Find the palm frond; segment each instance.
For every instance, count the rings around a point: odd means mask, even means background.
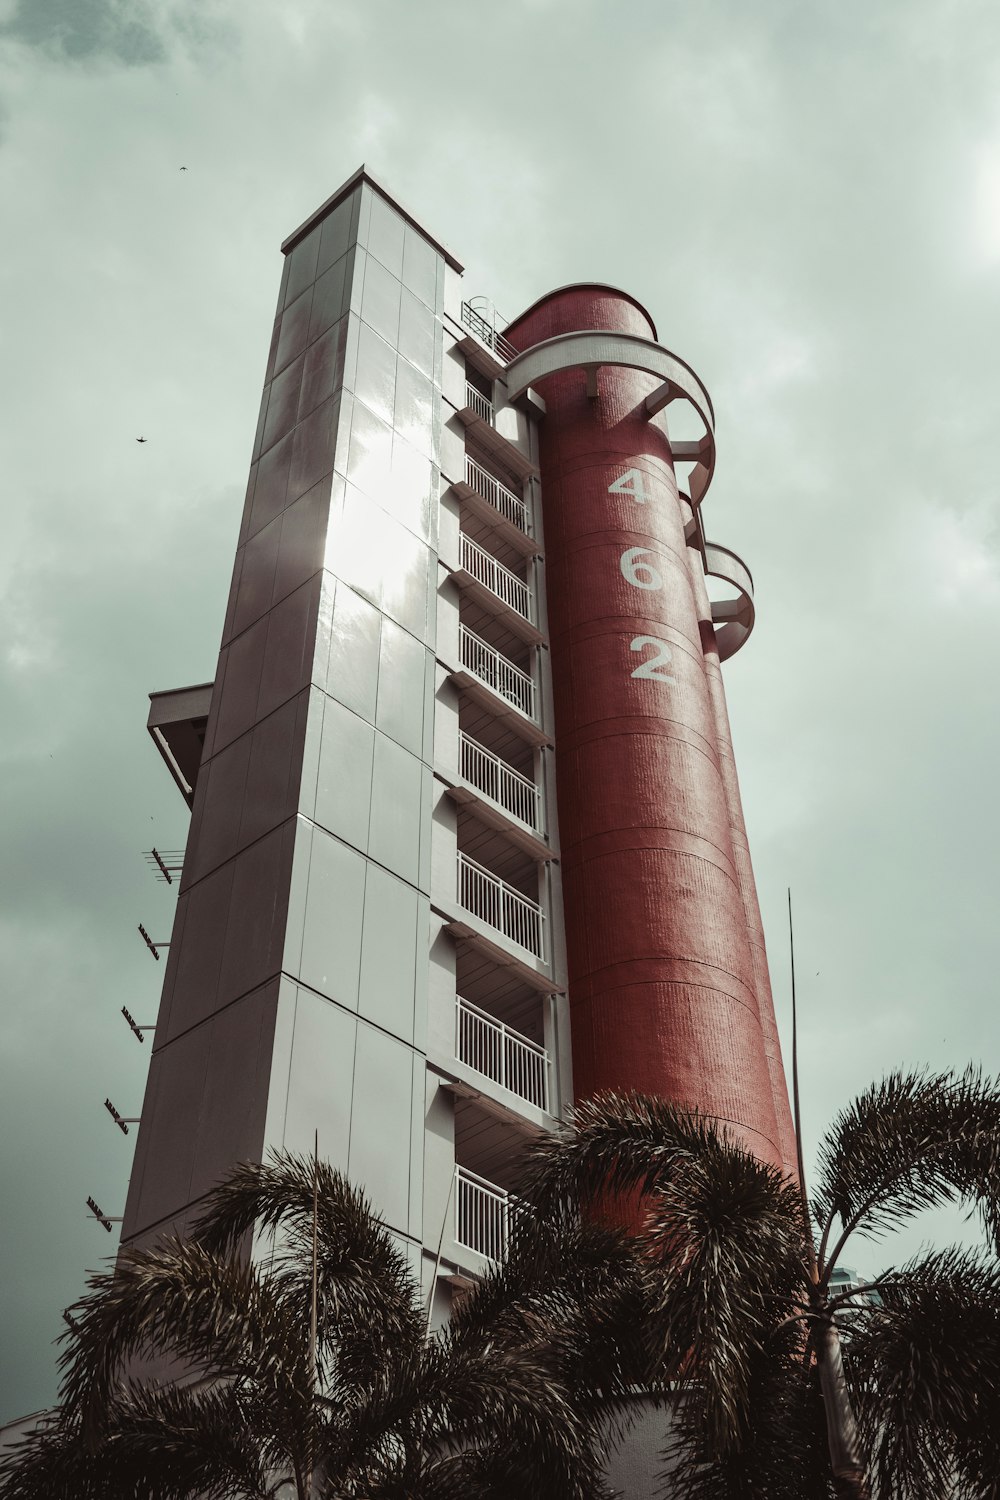
[[[574,1213],[581,1204],[595,1203],[610,1194],[633,1199],[649,1192],[660,1178],[684,1158],[699,1156],[710,1141],[719,1137],[715,1123],[654,1096],[631,1093],[606,1093],[577,1105],[560,1129],[535,1141],[525,1154],[519,1191],[541,1210],[552,1213],[567,1207]]]
[[[114,1268],[90,1275],[88,1292],[71,1310],[74,1328],[63,1336],[61,1401],[65,1410],[82,1418],[86,1436],[93,1437],[128,1362],[146,1356],[173,1356],[209,1375],[230,1375],[247,1366],[276,1385],[293,1378],[287,1326],[266,1282],[254,1267],[234,1257],[222,1258],[191,1242],[168,1238],[153,1247],[123,1249]]]
[[[426,1394],[424,1439],[429,1455],[465,1447],[478,1452],[482,1458],[491,1455],[511,1493],[523,1493],[527,1484],[553,1500],[588,1500],[599,1481],[603,1462],[592,1429],[577,1410],[552,1364],[542,1356],[487,1345],[473,1351],[447,1333],[427,1349],[423,1379]]]
[[[709,1134],[700,1155],[680,1157],[669,1176],[662,1175],[651,1197],[649,1217],[640,1242],[660,1277],[656,1313],[662,1373],[674,1379],[692,1375],[698,1382],[700,1419],[708,1439],[720,1453],[745,1440],[750,1424],[759,1350],[774,1351],[776,1328],[805,1287],[801,1203],[797,1187],[775,1169],[724,1138]]]
[[[86,1438],[81,1421],[61,1415],[13,1449],[0,1467],[0,1495],[5,1500],[136,1500],[220,1500],[266,1500],[269,1488],[267,1469],[258,1461],[259,1433],[254,1431],[253,1404],[234,1386],[196,1392],[176,1386],[137,1386],[111,1400],[100,1443],[95,1446]]]
[[[787,1330],[771,1340],[757,1345],[749,1354],[750,1376],[746,1426],[739,1440],[721,1451],[712,1437],[705,1410],[703,1389],[692,1379],[679,1390],[674,1409],[674,1419],[665,1456],[671,1475],[670,1500],[829,1500],[833,1495],[820,1395],[815,1370],[802,1371],[801,1346],[793,1331]]]
[[[881,1306],[872,1306],[856,1317],[846,1344],[846,1364],[862,1432],[872,1458],[879,1494],[887,1500],[921,1500],[929,1494],[949,1494],[957,1500],[982,1500],[1000,1495],[1000,1461],[996,1435],[1000,1427],[1000,1267],[993,1261],[966,1250],[950,1249],[908,1262],[883,1287]]]
[[[617,1402],[626,1403],[636,1385],[648,1384],[653,1377],[652,1348],[646,1334],[654,1293],[647,1263],[636,1252],[635,1241],[619,1229],[567,1217],[552,1220],[527,1211],[513,1217],[505,1261],[491,1268],[463,1299],[451,1318],[452,1337],[463,1345],[487,1342],[542,1355],[553,1363],[577,1407],[589,1416],[606,1415]]]
[[[98,1500],[105,1477],[100,1463],[84,1444],[80,1422],[67,1422],[57,1412],[7,1449],[0,1458],[0,1500]]]
[[[827,1250],[826,1269],[831,1269],[851,1231],[875,1236],[895,1227],[921,1210],[949,1201],[964,1200],[977,1207],[996,1248],[1000,1250],[1000,1087],[975,1069],[963,1073],[897,1072],[865,1092],[837,1116],[820,1150],[814,1205]],[[844,1231],[834,1244],[831,1225],[838,1218]]]
[[[305,1314],[310,1302],[314,1177],[317,1187],[318,1275],[318,1352],[321,1378],[332,1379],[331,1352],[334,1348],[344,1376],[364,1382],[400,1344],[416,1348],[423,1340],[423,1325],[410,1267],[363,1194],[325,1161],[274,1151],[263,1164],[247,1163],[237,1166],[213,1192],[192,1233],[201,1245],[219,1252],[235,1250],[253,1230],[276,1236],[273,1262],[289,1313]]]

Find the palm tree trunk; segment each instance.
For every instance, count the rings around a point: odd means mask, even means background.
[[[817,1363],[826,1421],[828,1445],[836,1495],[844,1500],[871,1500],[871,1493],[861,1449],[857,1426],[847,1387],[838,1332],[831,1323],[822,1323],[817,1326],[814,1336]]]

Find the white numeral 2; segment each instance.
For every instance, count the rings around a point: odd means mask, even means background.
[[[656,654],[642,661],[630,675],[635,678],[654,679],[671,683],[676,685],[676,678],[660,669],[668,665],[672,659],[670,647],[657,638],[646,635],[634,637],[630,644],[630,651],[639,652],[650,646],[654,648]]]
[[[644,485],[644,476],[641,471],[635,468],[629,468],[626,473],[611,483],[608,488],[608,492],[612,494],[623,494],[641,504],[645,504],[649,497]]]

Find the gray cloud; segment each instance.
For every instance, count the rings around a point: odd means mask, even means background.
[[[749,648],[727,668],[731,714],[782,1022],[787,1020],[785,886],[794,887],[801,988],[806,1131],[811,1142],[842,1100],[896,1062],[956,1065],[998,1057],[995,771],[1000,720],[994,683],[1000,604],[995,418],[1000,390],[994,345],[1000,264],[1000,114],[995,103],[1000,22],[980,0],[888,0],[817,5],[516,0],[502,13],[452,1],[247,7],[220,0],[195,32],[194,12],[32,5],[9,16],[0,62],[8,122],[0,167],[10,235],[0,273],[8,372],[3,443],[4,545],[0,558],[0,831],[4,1200],[1,1418],[51,1400],[59,1314],[109,1243],[83,1216],[88,1191],[111,1213],[124,1202],[130,1146],[101,1115],[105,1093],[127,1114],[140,1102],[146,1059],[116,1013],[155,1009],[159,978],[134,925],[169,922],[171,896],[146,876],[141,849],[184,840],[186,813],[143,733],[146,692],[212,676],[285,236],[363,159],[468,263],[466,284],[512,314],[548,287],[590,276],[624,285],[652,308],[663,342],[691,361],[711,389],[719,419],[719,474],[705,509],[710,534],[747,557],[758,586],[759,625]],[[921,1224],[900,1245],[908,1252],[932,1226]],[[937,1229],[969,1232],[952,1214]]]
[[[136,17],[136,6],[127,7],[113,0],[17,0],[12,16],[0,27],[0,33],[30,46],[60,54],[73,61],[98,57],[110,58],[131,66],[162,62],[165,56],[165,49],[157,27]]]
[[[121,65],[132,68],[166,63],[180,43],[203,45],[233,34],[205,9],[186,0],[177,0],[169,8],[146,0],[8,0],[8,14],[0,22],[0,36],[34,49],[60,62]]]

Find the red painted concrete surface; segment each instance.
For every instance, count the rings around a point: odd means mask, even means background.
[[[717,691],[705,648],[665,421],[646,419],[641,404],[658,382],[640,372],[604,366],[596,399],[588,398],[582,369],[550,377],[538,385],[548,409],[540,428],[545,560],[558,760],[557,779],[576,1095],[582,1099],[607,1090],[638,1089],[695,1107],[731,1125],[759,1157],[782,1164],[786,1149],[784,1081],[771,1075],[773,1011],[762,1017],[732,806],[726,787],[731,768],[720,751]],[[520,350],[567,331],[601,329],[656,336],[645,312],[626,295],[603,287],[573,287],[541,299],[507,331]],[[642,479],[613,494],[608,488],[635,469]],[[775,1097],[780,1088],[784,1113],[776,1116]]]
[[[716,740],[730,823],[730,829],[749,939],[756,991],[784,1167],[789,1174],[797,1177],[796,1142],[774,1011],[764,936],[742,806],[720,660],[700,553],[689,547],[688,557],[694,595],[699,616],[708,686],[715,720]]]

